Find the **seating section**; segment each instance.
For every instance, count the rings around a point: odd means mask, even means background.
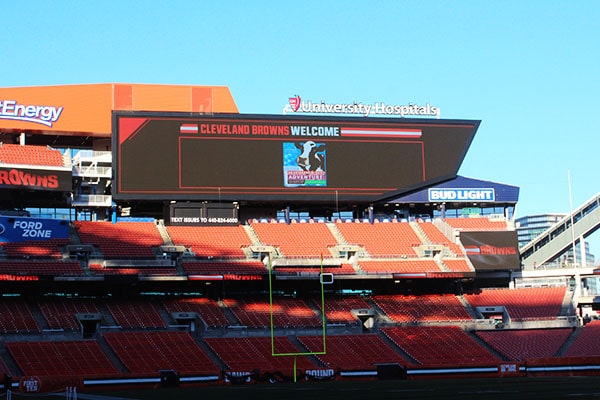
[[[253,222],[251,225],[254,231],[263,245],[269,245],[277,247],[283,256],[292,258],[297,257],[332,257],[329,248],[338,242],[325,223],[294,223],[290,224],[282,223],[257,223]]]
[[[262,262],[254,260],[250,261],[242,260],[237,261],[231,260],[227,261],[184,261],[182,265],[185,272],[190,275],[265,275],[268,271]]]
[[[205,322],[208,327],[226,327],[230,324],[221,306],[217,301],[206,298],[196,297],[186,298],[171,299],[163,301],[163,304],[168,313],[178,312],[195,313]]]
[[[174,276],[178,275],[177,269],[173,267],[142,267],[138,268],[126,267],[119,267],[113,266],[109,267],[105,267],[101,264],[95,263],[90,263],[89,268],[92,275],[126,275],[149,276]]]
[[[77,330],[80,328],[79,324],[76,318],[76,314],[81,314],[98,313],[99,311],[94,301],[90,300],[68,298],[57,298],[53,299],[46,299],[37,303],[50,329]]]
[[[388,337],[417,363],[426,366],[461,365],[468,365],[472,366],[479,365],[497,365],[500,360],[481,345],[458,326],[405,326],[403,327],[396,327],[382,328],[383,333]]]
[[[62,258],[61,247],[66,245],[69,243],[69,239],[47,239],[45,240],[33,240],[17,242],[10,242],[0,243],[4,253],[8,258],[17,258],[21,259],[26,258],[50,258],[57,259]]]
[[[0,146],[0,163],[9,164],[15,164],[59,167],[63,166],[63,160],[61,151],[42,146],[10,144],[1,143]]]
[[[454,254],[459,255],[464,255],[464,251],[462,249],[458,244],[454,243],[445,235],[431,222],[419,222],[418,226],[422,229],[430,244],[436,244],[443,245],[449,248]]]
[[[472,217],[468,218],[450,218],[443,220],[452,227],[457,230],[470,231],[486,231],[507,230],[507,225],[505,221],[501,220],[490,220],[489,218],[481,217]]]
[[[472,320],[473,318],[457,296],[448,294],[446,295],[430,294],[428,295],[383,295],[375,296],[374,300],[378,307],[392,320],[399,323],[436,322],[452,321],[455,322]]]
[[[487,344],[510,361],[524,361],[528,359],[554,357],[572,333],[572,328],[559,328],[555,329],[535,329],[525,330],[479,331],[475,334]]]
[[[532,320],[555,319],[559,314],[566,292],[566,287],[544,287],[542,288],[500,289],[485,289],[476,293],[468,293],[464,294],[464,298],[470,303],[472,307],[480,307],[505,306],[512,320]]]
[[[80,265],[77,261],[58,261],[36,260],[0,260],[0,274],[22,275],[39,276],[79,276],[83,275],[83,271]]]
[[[124,328],[165,328],[166,325],[154,304],[148,301],[136,300],[116,301],[107,301],[106,305],[116,324]]]
[[[42,331],[26,301],[20,298],[3,298],[0,302],[0,333],[10,334],[31,333],[36,333]]]
[[[355,324],[359,323],[358,318],[352,314],[351,310],[368,310],[372,308],[370,304],[362,297],[350,297],[338,298],[328,297],[324,300],[326,316],[326,320],[328,324]],[[315,304],[321,305],[321,299],[314,299]]]
[[[358,263],[361,269],[368,274],[396,273],[401,274],[408,274],[432,272],[442,272],[442,270],[435,260],[431,259],[421,259],[413,258],[415,259],[395,260],[359,260]]]
[[[469,264],[466,258],[442,258],[442,262],[447,268],[453,272],[473,272],[474,268]]]
[[[288,274],[297,275],[309,274],[313,275],[315,274],[319,274],[321,270],[321,265],[312,264],[310,265],[304,265],[300,267],[278,266],[274,268],[276,275],[284,275]],[[343,263],[338,267],[329,266],[323,265],[323,273],[330,273],[334,275],[355,275],[356,271],[352,265],[347,263]]]
[[[108,332],[104,333],[104,337],[109,345],[129,371],[133,374],[141,374],[158,375],[160,370],[174,370],[182,375],[192,375],[197,374],[201,375],[218,374],[219,368],[208,356],[187,332]]]
[[[595,320],[588,323],[581,329],[579,333],[563,355],[568,357],[600,356],[600,320]]]
[[[280,328],[295,327],[313,327],[322,325],[322,320],[303,300],[290,298],[285,298],[275,297],[272,302],[273,326]],[[261,299],[257,298],[229,299],[224,299],[223,301],[236,317],[242,325],[254,328],[267,328],[271,326],[271,305],[267,297]]]
[[[6,346],[24,376],[77,376],[92,377],[106,375],[114,376],[120,372],[110,361],[98,343],[94,340],[70,340],[68,341],[61,341],[41,342],[37,341],[7,342]]]
[[[401,255],[416,257],[417,254],[413,248],[420,245],[421,241],[409,223],[397,222],[386,223],[386,222],[372,224],[355,222],[351,223],[347,223],[337,222],[335,225],[345,239],[349,244],[362,245],[371,256],[380,256],[397,257]]]
[[[328,368],[332,368],[343,371],[366,371],[378,369],[376,364],[391,363],[397,363],[403,365],[410,363],[405,358],[376,334],[363,334],[359,335],[328,335],[326,338],[326,354],[320,354],[315,356]],[[297,338],[310,352],[323,352],[323,336],[301,336]]]
[[[293,354],[302,353],[303,350],[296,347],[287,337],[275,336],[272,344],[271,337],[250,337],[228,338],[205,338],[204,341],[225,365],[227,370],[234,372],[251,372],[258,369],[261,373],[271,372],[269,373],[280,372],[288,376],[292,376],[294,359],[290,356],[273,356],[273,354]],[[307,357],[297,357],[296,362],[296,368],[301,371],[318,367]]]
[[[174,245],[182,245],[190,249],[197,257],[222,259],[225,258],[244,258],[244,253],[242,249],[253,243],[242,225],[238,226],[166,226],[168,233]]]
[[[89,221],[74,221],[74,225],[82,243],[87,244],[91,244],[97,246],[103,254],[105,258],[120,259],[139,258],[154,258],[155,253],[153,249],[164,244],[164,243],[154,222],[121,222],[114,224],[112,222],[104,221],[93,222]]]

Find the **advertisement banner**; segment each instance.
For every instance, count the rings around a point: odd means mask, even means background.
[[[61,191],[70,192],[72,189],[72,171],[69,169],[63,169],[59,170],[53,169],[42,169],[24,168],[6,167],[0,166],[0,189],[23,189],[34,190]]]
[[[484,270],[520,270],[520,256],[516,231],[486,231],[468,232],[464,231],[460,233],[460,239],[466,251],[468,257],[477,271]]]
[[[43,219],[24,217],[0,216],[0,242],[18,242],[36,240],[43,240],[65,238],[69,238],[69,223],[65,220]]]

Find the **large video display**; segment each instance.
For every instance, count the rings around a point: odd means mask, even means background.
[[[468,257],[477,271],[502,270],[520,270],[520,256],[518,244],[518,239],[516,231],[466,231],[460,233],[460,240],[464,247]]]
[[[230,114],[205,115],[114,112],[113,118],[113,165],[115,169],[113,196],[118,199],[237,201],[249,200],[308,201],[328,202],[337,201],[377,201],[454,177],[475,134],[479,121],[433,120],[421,119],[345,118]]]

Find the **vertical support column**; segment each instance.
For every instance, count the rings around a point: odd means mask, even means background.
[[[580,236],[579,238],[580,250],[580,263],[581,267],[585,267],[587,266],[586,261],[586,243],[583,236]]]

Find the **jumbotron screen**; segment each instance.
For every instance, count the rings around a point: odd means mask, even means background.
[[[348,117],[344,118],[237,114],[186,114],[135,112],[131,113],[113,112],[113,166],[115,170],[112,195],[117,199],[138,200],[299,201],[330,202],[339,201],[374,202],[455,177],[480,121]]]

